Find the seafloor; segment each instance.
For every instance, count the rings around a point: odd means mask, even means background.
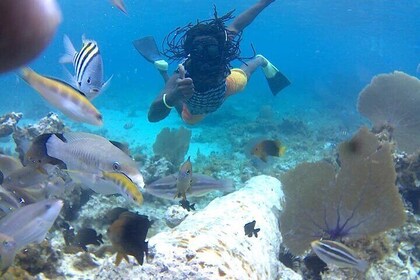
[[[32,244],[17,255],[14,266],[3,275],[1,279],[204,279],[208,279],[198,274],[174,274],[170,276],[163,270],[151,276],[151,267],[157,263],[156,252],[160,241],[152,238],[161,232],[163,238],[168,232],[177,233],[177,227],[171,230],[165,222],[168,208],[179,203],[155,198],[146,194],[144,204],[138,208],[128,204],[121,196],[108,196],[74,191],[61,197],[77,206],[72,209],[74,217],[69,222],[76,231],[83,227],[93,228],[103,236],[104,244],[100,246],[88,245],[88,251],[84,252],[81,248],[65,245],[62,228],[55,226],[51,229],[45,241],[40,244]],[[217,178],[230,178],[234,180],[236,189],[242,189],[247,181],[259,175],[267,175],[279,179],[281,174],[302,162],[322,160],[333,161],[336,157],[336,147],[338,143],[349,138],[360,126],[362,122],[359,118],[349,121],[339,118],[333,118],[315,110],[303,113],[282,115],[269,106],[262,106],[257,114],[242,116],[240,121],[225,116],[213,119],[195,127],[186,127],[193,132],[187,155],[191,157],[194,172],[207,174]],[[175,113],[159,124],[149,124],[145,112],[139,111],[129,113],[108,109],[103,111],[105,125],[102,129],[73,123],[62,117],[67,128],[73,131],[85,131],[101,135],[109,139],[128,143],[130,150],[145,178],[146,182],[175,172],[178,168],[165,160],[154,155],[152,147],[157,135],[163,127],[178,128],[182,125]],[[154,222],[147,236],[153,244],[150,255],[155,255],[155,259],[147,259],[141,270],[135,260],[131,256],[129,264],[124,262],[117,268],[113,264],[115,256],[107,235],[108,226],[105,214],[117,205],[148,216]],[[417,215],[409,214],[409,220],[403,228],[393,230],[378,238],[386,239],[388,243],[381,259],[373,263],[366,279],[417,279],[419,268],[418,260],[419,244],[418,239],[420,228]],[[323,270],[323,274],[299,257],[288,259],[280,244],[274,243],[269,254],[278,254],[284,263],[275,266],[286,270],[291,267],[297,274],[292,271],[276,274],[268,273],[267,278],[250,275],[250,279],[272,279],[279,277],[284,279],[334,279],[361,279],[365,277],[350,271],[337,269]],[[279,158],[271,158],[266,165],[248,156],[251,145],[256,139],[270,139],[279,139],[287,148],[285,155]],[[203,197],[190,199],[196,204],[196,214],[187,212],[177,207],[177,211],[192,218],[202,211],[212,211],[210,215],[226,215],[224,207],[216,206],[206,207],[221,193],[212,193]],[[250,202],[240,207],[251,207],[254,202],[263,209],[265,186],[257,189],[254,184],[247,193],[244,189],[242,195],[247,196]],[[10,137],[1,139],[2,152],[15,155],[13,139]],[[238,276],[221,272],[219,267],[219,273],[209,279],[242,279]],[[170,271],[174,267],[180,267],[169,262],[184,261],[175,258],[161,261]],[[24,116],[17,126],[22,127],[39,121]],[[236,235],[238,240],[247,240],[242,231],[238,233],[226,233],[226,235]],[[268,224],[261,232],[264,237],[264,231],[273,230]],[[275,181],[251,181],[257,184]],[[277,230],[276,236],[279,236],[278,226],[270,225]],[[209,237],[219,233],[209,231]],[[129,270],[138,273],[129,275]],[[277,242],[281,242],[281,236],[277,238]]]

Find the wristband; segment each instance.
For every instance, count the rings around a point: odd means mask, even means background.
[[[164,105],[169,109],[171,109],[175,107],[173,106],[169,106],[166,101],[166,94],[167,93],[163,94],[162,100]]]

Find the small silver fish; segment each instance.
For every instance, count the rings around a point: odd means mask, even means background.
[[[192,177],[192,165],[189,156],[188,159],[182,164],[178,173],[178,175],[176,185],[177,188],[176,193],[174,197],[177,198],[182,197],[183,200],[186,200],[186,192],[187,192],[191,189]]]
[[[365,272],[368,267],[368,263],[364,260],[358,259],[352,250],[343,244],[339,242],[328,240],[316,240],[311,242],[311,247],[318,257],[328,265],[335,265],[342,268],[354,268],[361,272]]]
[[[218,180],[210,176],[202,174],[194,173],[192,176],[191,188],[189,194],[190,197],[200,197],[214,191],[219,191],[225,193],[229,193],[235,191],[235,188],[232,180],[224,179]],[[178,173],[163,177],[149,184],[145,187],[145,191],[150,194],[157,197],[170,200],[174,199],[173,195],[177,189],[177,181]]]
[[[13,262],[15,256],[18,251],[27,245],[33,242],[39,243],[43,241],[47,233],[55,221],[59,214],[63,205],[63,201],[55,199],[49,199],[22,207],[9,214],[0,220],[0,247],[1,260],[0,265],[0,270],[5,271]]]
[[[83,46],[79,52],[77,52],[68,36],[65,35],[63,40],[66,52],[66,54],[61,57],[59,61],[61,63],[73,63],[75,75],[72,79],[77,88],[86,95],[89,100],[91,100],[98,96],[102,90],[106,88],[112,77],[105,82],[103,80],[103,62],[98,45],[95,41],[86,39],[82,37]]]

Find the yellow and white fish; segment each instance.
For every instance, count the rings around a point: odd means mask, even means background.
[[[126,175],[122,173],[114,172],[103,172],[103,177],[104,179],[109,180],[115,183],[119,188],[119,193],[132,202],[141,205],[143,202],[143,196],[134,182]]]
[[[103,123],[103,119],[101,114],[90,102],[83,93],[64,82],[60,80],[43,76],[39,74],[27,67],[24,67],[19,74],[21,78],[34,88],[42,97],[52,105],[74,121],[87,123],[92,125],[101,126]]]
[[[342,243],[330,240],[316,240],[311,242],[311,247],[318,257],[328,265],[334,265],[343,268],[354,268],[362,272],[366,271],[368,267],[368,263],[364,260],[358,258],[353,251]]]

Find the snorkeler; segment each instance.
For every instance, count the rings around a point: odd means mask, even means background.
[[[176,109],[186,123],[194,124],[202,120],[206,115],[215,111],[220,107],[226,98],[244,89],[252,73],[261,65],[264,74],[274,95],[290,84],[289,80],[279,72],[277,68],[261,55],[257,55],[239,68],[231,69],[230,62],[239,58],[240,51],[239,46],[243,29],[249,25],[263,10],[275,0],[260,0],[237,17],[229,26],[225,27],[225,22],[233,18],[233,10],[220,18],[215,10],[214,19],[201,21],[194,25],[190,24],[172,31],[165,39],[168,48],[162,53],[172,61],[181,61],[176,72],[170,78],[167,73],[168,63],[162,58],[152,37],[146,37],[133,42],[137,50],[158,69],[166,83],[164,88],[153,102],[149,109],[148,118],[150,122],[157,122],[167,117],[172,108]]]

